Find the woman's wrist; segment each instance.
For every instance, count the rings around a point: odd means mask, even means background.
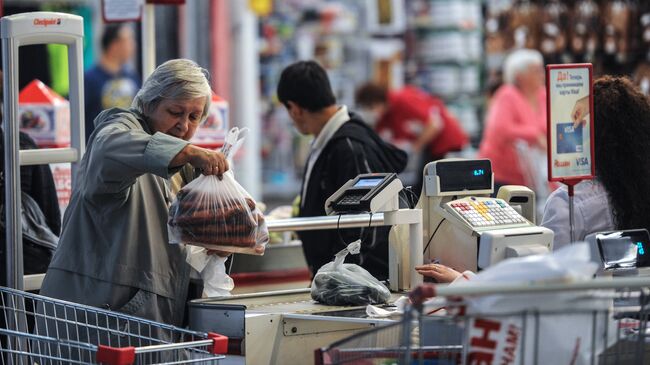
[[[170,168],[182,166],[188,163],[190,163],[195,155],[195,146],[191,145],[192,144],[187,144],[172,160],[169,165]]]

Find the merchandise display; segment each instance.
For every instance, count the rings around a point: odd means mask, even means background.
[[[33,80],[19,93],[19,118],[21,131],[30,135],[39,146],[43,148],[48,147],[56,147],[65,146],[70,143],[70,109],[69,102],[55,92],[39,80]]]
[[[407,52],[407,63],[413,74],[407,74],[407,79],[432,94],[443,99],[448,108],[453,111],[465,131],[474,143],[478,143],[481,131],[480,116],[484,101],[482,97],[482,75],[484,52],[483,14],[481,1],[473,0],[419,0],[408,2],[409,32],[414,40]]]
[[[578,0],[566,1],[554,0],[548,1],[526,0],[489,0],[486,6],[485,39],[487,84],[499,84],[502,61],[511,50],[523,47],[537,49],[543,54],[546,64],[590,62],[594,65],[594,74],[627,74],[633,76],[636,84],[646,93],[650,90],[646,68],[649,61],[648,52],[650,41],[650,34],[648,30],[650,23],[650,3],[643,1],[619,0]]]

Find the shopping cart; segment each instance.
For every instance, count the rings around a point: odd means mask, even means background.
[[[211,364],[218,364],[227,350],[228,338],[217,334],[196,332],[111,311],[54,299],[0,286],[0,364],[92,364],[99,363],[115,365],[142,364],[184,364],[188,363]]]
[[[650,334],[647,330],[650,296],[650,280],[636,279],[596,280],[587,283],[561,284],[528,287],[503,285],[490,287],[436,287],[439,301],[445,308],[435,305],[409,309],[399,321],[357,334],[316,351],[316,365],[344,364],[348,365],[429,364],[443,365],[454,364],[650,364]],[[550,294],[571,298],[560,305],[541,305],[531,298],[542,298]],[[527,310],[505,311],[498,308],[509,300],[516,301],[528,300]],[[492,300],[493,312],[472,313],[471,308],[478,300]]]

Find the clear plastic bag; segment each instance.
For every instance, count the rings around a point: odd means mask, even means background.
[[[204,247],[211,250],[239,253],[262,255],[269,240],[269,236],[264,217],[256,202],[235,179],[232,169],[224,173],[221,180],[215,176],[201,176],[188,184],[179,191],[174,202],[170,208],[168,225],[171,243],[182,243]],[[241,145],[249,129],[233,127],[229,132],[221,151],[228,160],[232,168],[232,158]]]
[[[390,291],[380,282],[367,271],[361,267],[355,264],[344,264],[343,262],[348,253],[358,254],[360,250],[360,240],[357,240],[341,251],[335,256],[335,260],[326,264],[318,270],[313,280],[311,287],[311,298],[319,302],[328,305],[357,305],[380,304],[386,303],[390,298]]]
[[[215,176],[202,176],[196,179],[181,189],[170,209],[168,225],[171,239],[176,242],[200,246],[213,250],[261,255],[268,241],[268,233],[263,215],[252,198],[236,181],[231,173],[226,172],[221,181]]]

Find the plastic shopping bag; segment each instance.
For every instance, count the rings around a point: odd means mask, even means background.
[[[213,250],[262,255],[269,240],[268,231],[263,214],[254,200],[236,180],[231,169],[224,173],[222,181],[215,176],[201,176],[188,184],[179,191],[174,202],[170,208],[168,226],[171,242],[201,246]],[[248,132],[247,128],[239,129],[235,127],[228,132],[221,150],[232,168],[232,158],[243,142],[244,137]]]
[[[199,278],[203,280],[204,287],[203,292],[203,297],[212,297],[229,296],[234,287],[234,282],[232,278],[226,274],[225,262],[227,258],[216,255],[209,255],[206,249],[198,246],[188,246],[186,261],[192,266],[192,277]]]
[[[210,297],[231,296],[230,292],[234,289],[234,280],[226,273],[225,262],[227,258],[216,255],[209,255],[207,264],[201,273],[201,277],[203,280],[204,285],[203,296]]]
[[[313,280],[311,287],[311,293],[312,299],[324,304],[331,305],[356,305],[379,304],[386,303],[390,298],[390,291],[380,282],[367,271],[356,264],[344,264],[343,262],[348,253],[357,254],[360,252],[361,241],[357,240],[335,255],[335,260],[326,264],[318,270]]]
[[[614,333],[612,318],[608,318],[607,309],[612,305],[611,294],[594,292],[568,292],[503,295],[499,294],[477,297],[466,298],[466,310],[470,317],[467,330],[469,347],[468,358],[484,363],[527,364],[537,362],[541,364],[589,364],[592,354],[598,354],[610,344]],[[590,260],[590,253],[587,244],[580,243],[568,246],[551,254],[530,256],[506,260],[478,274],[470,281],[457,285],[470,285],[496,283],[554,283],[590,280],[598,267]]]
[[[181,189],[170,209],[168,226],[172,242],[201,246],[213,250],[262,255],[268,240],[268,233],[263,215],[252,198],[237,182],[231,173],[226,172],[221,181],[215,176],[202,176],[194,180]]]

